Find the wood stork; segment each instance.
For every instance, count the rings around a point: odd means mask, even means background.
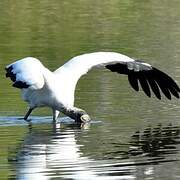
[[[87,73],[91,68],[96,67],[104,67],[114,72],[127,75],[130,85],[137,91],[139,91],[139,85],[141,85],[142,89],[147,96],[151,97],[151,90],[159,100],[161,97],[161,92],[169,99],[171,99],[171,95],[176,96],[174,97],[179,98],[180,88],[172,78],[163,72],[159,70],[147,63],[141,61],[135,60],[125,55],[119,53],[113,52],[95,52],[93,53],[85,54],[74,57],[67,62],[62,66],[57,69],[56,71],[52,72],[45,67],[43,65],[38,59],[31,57],[27,57],[23,59],[17,61],[7,66],[6,67],[6,77],[10,77],[13,82],[13,87],[20,88],[22,93],[22,97],[29,105],[29,109],[24,118],[26,121],[32,110],[38,107],[42,107],[46,106],[51,108],[53,111],[53,119],[55,122],[60,112],[61,112],[73,119],[77,122],[83,122],[90,121],[89,115],[83,110],[74,106],[74,95],[75,89],[77,82],[81,76]]]

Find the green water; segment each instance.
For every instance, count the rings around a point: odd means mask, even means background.
[[[94,120],[89,127],[80,128],[66,123],[56,127],[51,126],[51,110],[45,108],[34,111],[32,115],[33,124],[30,128],[25,122],[21,122],[18,118],[24,116],[28,106],[21,100],[19,90],[11,87],[11,82],[5,78],[4,66],[24,57],[32,56],[41,60],[43,64],[51,70],[54,70],[71,58],[77,55],[97,51],[116,51],[137,58],[145,60],[169,74],[180,84],[180,66],[179,62],[180,56],[180,2],[176,0],[168,1],[152,0],[146,1],[120,0],[89,1],[83,0],[76,1],[72,0],[61,1],[57,0],[26,0],[22,1],[14,0],[0,0],[0,7],[0,124],[0,179],[14,178],[19,179],[52,179],[154,179],[178,179],[180,175],[179,168],[180,147],[179,142],[179,124],[180,110],[179,101],[174,99],[170,101],[163,98],[161,102],[154,97],[148,98],[141,92],[134,92],[128,83],[127,77],[112,73],[106,70],[93,70],[78,82],[76,93],[76,105],[86,110]],[[144,140],[150,144],[155,143],[157,147],[148,151],[139,151],[138,147],[144,150],[144,144],[143,134],[151,127],[150,138]],[[139,132],[140,136],[135,145],[132,136]],[[136,151],[135,155],[130,152],[133,147]],[[160,134],[156,135],[157,129]]]

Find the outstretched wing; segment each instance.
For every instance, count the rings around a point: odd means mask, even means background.
[[[22,88],[40,89],[44,86],[44,79],[42,71],[43,70],[43,66],[40,61],[36,59],[31,57],[26,57],[28,58],[25,58],[9,65],[5,67],[6,73],[6,77],[10,77],[10,78],[13,82],[13,86],[17,88],[24,89]]]
[[[60,77],[66,80],[66,84],[69,83],[68,87],[74,90],[77,82],[80,77],[88,72],[91,68],[96,67],[104,67],[114,72],[122,74],[128,75],[128,79],[131,86],[137,91],[139,91],[139,83],[147,96],[151,97],[151,89],[159,100],[161,97],[160,89],[168,99],[171,99],[171,95],[173,95],[177,98],[179,98],[180,89],[174,80],[169,76],[163,72],[153,67],[149,64],[144,62],[138,61],[121,54],[113,52],[95,52],[97,53],[84,54],[73,58],[61,67],[54,72],[56,74]]]
[[[122,74],[128,75],[128,79],[131,86],[137,91],[139,91],[139,83],[147,96],[151,97],[151,89],[159,100],[161,98],[160,89],[168,99],[171,99],[171,95],[173,95],[177,98],[179,98],[179,95],[180,89],[173,79],[169,76],[156,68],[152,67],[151,69],[147,69],[143,68],[141,70],[137,71],[134,69],[128,68],[128,64],[130,63],[122,64],[118,63],[111,65],[106,65],[106,68],[112,71],[112,72],[116,72]],[[136,61],[134,63],[139,66],[146,65],[145,63]]]

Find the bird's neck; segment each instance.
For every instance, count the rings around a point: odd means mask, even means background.
[[[43,72],[43,76],[47,86],[49,86],[49,87],[53,85],[51,84],[55,84],[54,83],[55,78],[54,75],[49,69],[45,68],[44,68]]]

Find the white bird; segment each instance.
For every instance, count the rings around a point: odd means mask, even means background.
[[[52,72],[45,67],[43,65],[38,59],[31,57],[27,57],[23,59],[17,61],[9,65],[5,68],[7,72],[5,77],[10,77],[13,82],[13,86],[22,90],[22,97],[29,105],[29,109],[24,118],[26,121],[32,110],[38,107],[50,107],[53,111],[53,119],[55,122],[58,117],[60,111],[61,112],[75,120],[77,122],[85,122],[90,120],[89,115],[83,110],[74,106],[74,97],[75,89],[77,82],[81,76],[87,73],[91,68],[96,67],[104,67],[116,73],[128,75],[128,79],[131,86],[137,91],[139,91],[139,84],[141,85],[142,89],[147,96],[151,97],[151,90],[159,100],[161,97],[160,90],[169,100],[173,94],[178,99],[179,97],[180,88],[179,87],[172,78],[163,72],[153,67],[149,64],[141,61],[135,60],[125,55],[119,53],[113,52],[96,52],[94,53],[85,54],[74,57],[62,66],[56,70],[57,71]]]

